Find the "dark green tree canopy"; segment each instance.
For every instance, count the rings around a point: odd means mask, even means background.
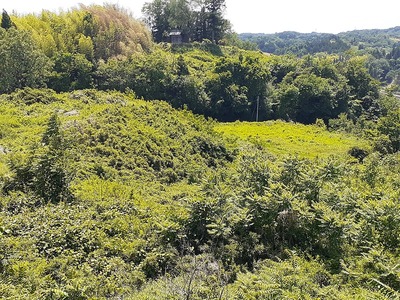
[[[11,92],[18,88],[28,87],[39,87],[43,86],[50,68],[47,57],[40,51],[28,32],[17,30],[13,28],[6,30],[0,28],[0,60],[2,64],[2,73],[0,77],[0,92]]]
[[[5,29],[8,29],[15,26],[12,21],[10,17],[6,11],[6,10],[3,9],[1,23],[1,27]]]
[[[156,42],[167,42],[171,30],[177,29],[181,31],[183,39],[187,42],[194,41],[202,41],[206,39],[217,43],[222,40],[230,28],[229,22],[222,16],[225,8],[225,0],[205,0],[201,1],[189,0],[155,0],[144,4],[143,8],[143,12],[145,16],[145,21],[150,27]]]

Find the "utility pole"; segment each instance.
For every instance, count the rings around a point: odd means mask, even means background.
[[[259,95],[257,98],[256,116],[256,122],[258,122],[259,118]]]

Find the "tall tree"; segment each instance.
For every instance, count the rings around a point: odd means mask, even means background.
[[[65,200],[70,200],[72,196],[69,189],[69,184],[71,180],[71,175],[66,170],[65,147],[65,142],[61,128],[61,124],[57,114],[53,114],[49,119],[47,128],[42,137],[42,143],[45,149],[44,153],[40,157],[35,169],[35,178],[34,182],[35,192],[47,202],[52,202],[56,203]]]
[[[142,9],[142,11],[145,17],[145,21],[150,28],[152,32],[154,40],[158,42],[166,41],[166,35],[171,29],[170,23],[169,1],[165,0],[153,0],[155,1],[145,3]]]
[[[154,0],[151,2],[146,2],[142,10],[146,21],[152,31],[155,42],[168,41],[168,33],[173,29],[177,29],[181,30],[185,41],[200,41],[208,39],[216,43],[222,39],[229,28],[229,22],[223,18],[223,14],[225,7],[225,0]]]
[[[206,0],[205,5],[208,15],[207,22],[208,20],[208,37],[211,41],[215,43],[222,39],[225,32],[227,21],[223,17],[223,12],[226,6],[225,0]]]
[[[2,28],[7,29],[11,28],[14,25],[10,17],[6,11],[6,10],[3,9],[2,15],[1,26]]]
[[[191,1],[187,0],[170,0],[169,5],[169,13],[170,13],[168,22],[172,30],[173,29],[177,29],[181,31],[183,39],[186,43],[193,39],[194,29],[193,22],[194,24],[194,12],[191,7]]]
[[[0,28],[0,59],[2,66],[2,73],[0,77],[0,93],[11,92],[18,88],[29,87],[38,87],[43,86],[50,69],[47,57],[40,51],[30,35],[25,31],[19,31],[13,28],[7,30]]]

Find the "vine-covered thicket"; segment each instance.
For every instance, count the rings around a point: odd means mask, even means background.
[[[0,293],[4,298],[27,299],[106,299],[122,297],[130,299],[257,299],[271,295],[275,297],[340,299],[373,297],[387,299],[398,297],[399,285],[399,165],[398,155],[375,152],[373,143],[345,133],[334,135],[319,125],[301,126],[287,123],[281,135],[262,135],[272,123],[239,123],[220,125],[185,110],[177,111],[164,102],[145,102],[130,95],[89,90],[60,94],[47,90],[24,90],[1,97],[0,212]],[[315,155],[299,152],[291,142],[308,139],[314,145]],[[251,125],[261,134],[258,139],[252,138]],[[324,154],[324,144],[338,143],[331,148]]]
[[[350,51],[336,54],[321,53],[299,57],[292,55],[278,56],[237,48],[244,45],[233,36],[220,38],[217,45],[204,36],[203,41],[179,45],[153,44],[150,31],[123,9],[113,5],[83,7],[58,14],[45,11],[38,15],[10,16],[3,11],[0,32],[0,59],[3,71],[0,75],[0,298],[11,299],[309,299],[396,299],[400,297],[400,102],[396,96],[397,82],[384,86],[372,72],[370,58]],[[223,1],[205,1],[203,9],[191,11],[204,27],[202,33],[216,37]],[[177,4],[190,2],[156,0],[147,5],[145,9],[156,9],[156,4],[169,4],[169,28],[188,29],[171,18],[179,14]],[[153,27],[152,34],[164,36],[166,31]]]

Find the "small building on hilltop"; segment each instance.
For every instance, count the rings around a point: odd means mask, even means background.
[[[173,30],[169,33],[170,41],[173,44],[181,44],[182,42],[182,32],[178,30]]]

